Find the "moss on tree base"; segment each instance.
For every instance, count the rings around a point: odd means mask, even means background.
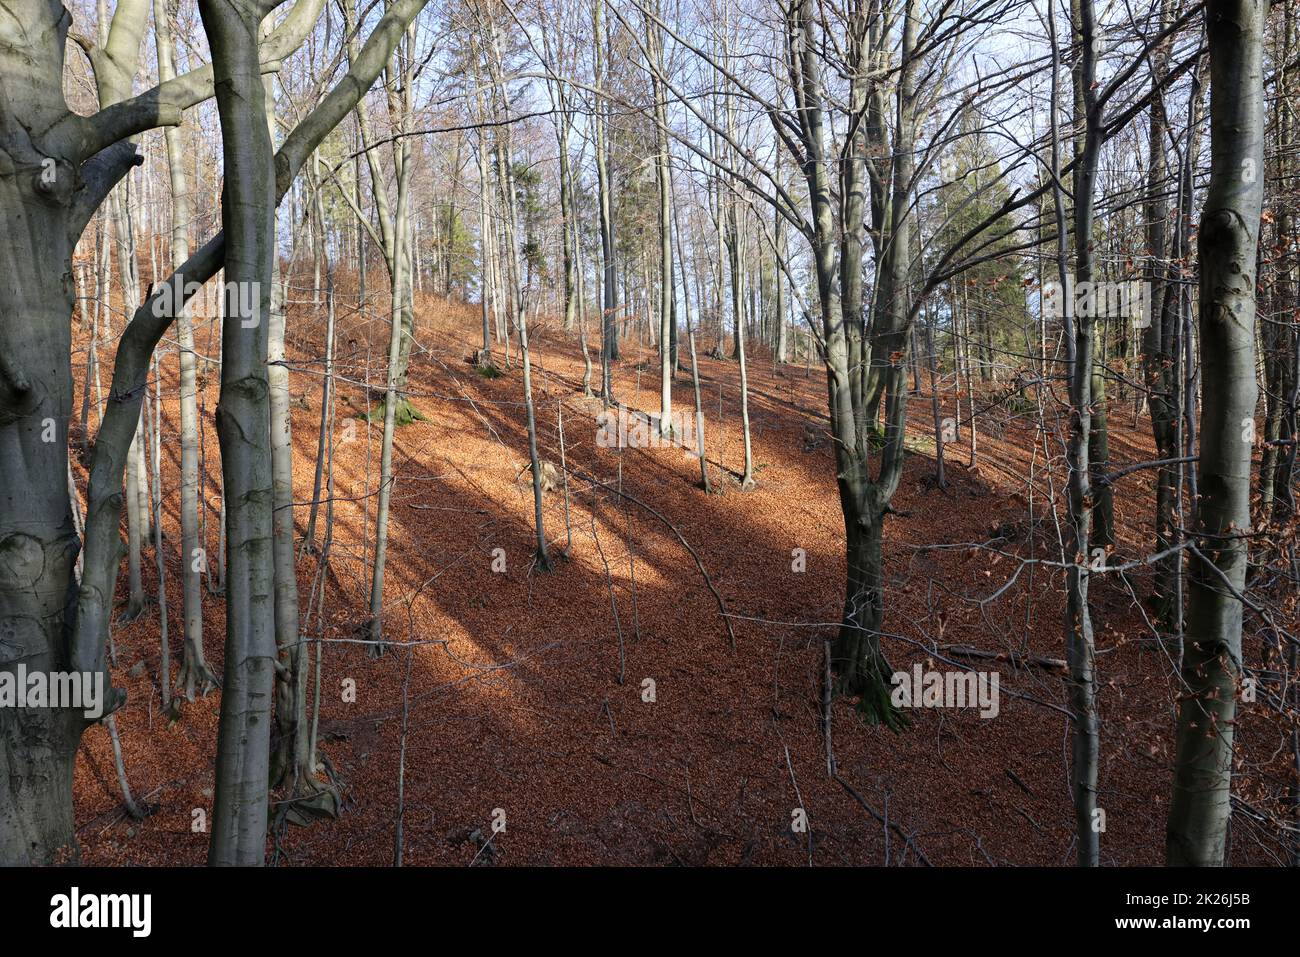
[[[394,421],[396,426],[402,426],[411,424],[417,421],[428,421],[427,417],[423,414],[405,398],[400,398],[397,403],[394,413]],[[381,401],[370,406],[366,412],[358,415],[358,417],[372,424],[382,425],[385,417],[385,403]]]

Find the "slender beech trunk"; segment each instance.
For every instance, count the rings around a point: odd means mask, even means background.
[[[1108,423],[1104,362],[1099,360],[1093,363],[1092,382],[1093,409],[1090,425],[1089,450],[1091,477],[1094,499],[1093,527],[1090,547],[1111,549],[1115,544],[1114,513],[1114,499],[1112,487],[1104,480],[1110,469]]]
[[[178,359],[180,375],[180,503],[183,645],[181,668],[177,678],[177,688],[192,702],[196,694],[205,695],[215,687],[217,680],[206,662],[203,647],[202,590],[202,571],[207,557],[200,544],[199,525],[199,430],[193,314],[188,307],[177,312]],[[171,256],[173,269],[180,267],[190,256],[189,228],[191,203],[185,168],[185,153],[179,129],[168,127],[164,133],[171,193]],[[175,77],[174,50],[170,25],[164,0],[153,0],[155,40],[160,82]]]
[[[278,255],[272,253],[272,285],[268,323],[268,354],[267,379],[269,391],[270,443],[272,475],[272,548],[274,571],[275,632],[278,660],[275,674],[276,730],[271,782],[277,785],[295,771],[295,784],[311,777],[303,763],[306,759],[305,690],[307,657],[300,642],[299,602],[294,538],[293,483],[293,452],[291,428],[289,369],[285,363],[285,300]],[[269,143],[275,140],[274,76],[264,78],[265,116]],[[272,209],[272,241],[274,249],[275,213]]]
[[[1266,412],[1258,486],[1258,511],[1266,521],[1287,510],[1277,506],[1289,495],[1292,476],[1287,449],[1294,449],[1295,432],[1293,392],[1295,388],[1297,369],[1295,358],[1297,287],[1295,243],[1296,219],[1289,202],[1279,204],[1274,234],[1274,248],[1278,250],[1274,287],[1278,302],[1260,328]],[[1294,0],[1286,0],[1282,17],[1284,24],[1276,88],[1280,106],[1277,119],[1275,181],[1281,190],[1292,182],[1296,134],[1294,64],[1297,37]]]
[[[603,95],[605,49],[603,0],[595,0],[593,12],[593,46],[596,100],[593,119],[598,187],[599,215],[603,271],[602,289],[603,295],[602,324],[602,399],[606,406],[615,401],[612,390],[612,363],[619,358],[615,247],[612,208],[612,187],[609,174],[607,133],[608,107]]]
[[[1241,635],[1243,607],[1239,596],[1245,587],[1250,510],[1251,440],[1257,396],[1256,371],[1255,292],[1258,234],[1263,197],[1264,111],[1262,33],[1268,6],[1259,0],[1208,0],[1205,14],[1210,66],[1211,170],[1199,235],[1200,295],[1199,321],[1202,398],[1198,487],[1201,493],[1192,538],[1198,550],[1191,558],[1186,636],[1177,730],[1174,783],[1167,828],[1167,862],[1176,865],[1224,865],[1229,821],[1236,700],[1242,665]]]
[[[561,227],[563,263],[563,329],[570,333],[574,328],[576,317],[576,279],[577,263],[575,213],[576,214],[569,154],[569,137],[571,122],[567,113],[567,99],[562,92],[560,100],[560,111],[556,124],[556,131],[559,162],[559,180],[562,218]]]
[[[1171,211],[1165,197],[1169,187],[1170,171],[1165,151],[1168,123],[1163,93],[1158,86],[1167,71],[1170,44],[1163,44],[1152,52],[1153,88],[1148,141],[1149,157],[1145,209],[1148,264],[1144,272],[1150,293],[1150,315],[1144,318],[1148,324],[1142,332],[1142,356],[1149,411],[1158,460],[1178,458],[1178,360],[1181,349],[1181,317],[1177,309],[1180,293],[1165,265],[1171,246],[1167,224]],[[1175,539],[1175,492],[1179,467],[1171,464],[1157,470],[1155,500],[1155,551],[1160,552],[1173,546]],[[1174,595],[1181,555],[1171,555],[1161,560],[1156,568],[1154,595],[1158,619],[1167,626],[1173,625]],[[1190,200],[1179,192],[1173,215],[1180,216]],[[1161,26],[1167,20],[1170,0],[1163,0],[1161,11]]]
[[[779,367],[787,362],[787,298],[782,265],[786,256],[785,225],[784,217],[779,212],[774,215],[775,299],[774,333],[775,337],[774,362]]]
[[[408,291],[407,258],[404,252],[409,221],[409,190],[411,167],[409,140],[403,136],[393,148],[397,176],[396,208],[390,233],[393,253],[391,260],[391,303],[390,334],[380,462],[381,475],[377,506],[375,551],[369,605],[369,636],[372,643],[367,649],[372,657],[383,654],[382,608],[391,497],[393,483],[392,450],[403,372],[402,364],[403,314]],[[403,72],[398,134],[409,120],[412,94],[408,70]]]
[[[488,170],[486,147],[486,139],[481,130],[477,132],[478,140],[475,152],[480,184],[479,212],[480,232],[480,269],[482,336],[482,348],[477,360],[478,365],[485,370],[492,366],[492,334],[490,326],[490,301],[493,295],[493,288],[491,259],[493,242],[493,236],[490,228]]]
[[[510,142],[510,132],[508,128],[497,132],[498,167],[503,179],[504,222],[507,256],[506,264],[510,279],[508,300],[518,328],[528,443],[534,502],[535,562],[539,571],[549,571],[551,567],[546,540],[543,509],[543,477],[538,448],[536,418],[531,376],[531,360],[528,341],[527,312],[518,238],[518,219],[515,198],[517,194]],[[491,46],[489,64],[492,75],[497,108],[505,116],[509,101],[497,27],[493,23],[490,28]]]
[[[939,398],[939,387],[937,373],[937,359],[934,341],[933,318],[929,317],[926,323],[926,342],[928,377],[931,396],[931,406],[934,428],[936,451],[936,470],[935,479],[937,487],[942,489],[947,487],[945,472],[944,449],[945,443],[941,409]]]
[[[727,211],[727,243],[734,325],[734,356],[738,359],[740,383],[743,455],[743,467],[740,482],[742,488],[747,490],[754,485],[749,417],[747,367],[744,341],[746,336],[744,325],[744,281],[737,214],[734,198]]]
[[[1077,832],[1076,857],[1079,866],[1099,865],[1100,818],[1097,812],[1098,724],[1096,705],[1095,648],[1088,596],[1093,504],[1089,462],[1092,407],[1093,327],[1090,314],[1076,315],[1073,289],[1093,280],[1093,198],[1100,140],[1095,85],[1096,52],[1092,0],[1072,0],[1071,10],[1076,46],[1080,51],[1073,68],[1074,114],[1074,215],[1073,230],[1075,265],[1073,283],[1066,270],[1064,221],[1058,209],[1058,263],[1064,299],[1064,333],[1071,416],[1067,452],[1069,527],[1065,639],[1069,671],[1068,696],[1073,717],[1071,781]],[[1053,109],[1053,164],[1058,169],[1056,115]],[[1053,64],[1057,51],[1053,34]]]
[[[587,336],[587,316],[585,292],[585,272],[583,248],[578,220],[575,216],[572,224],[576,264],[577,316],[580,348],[584,366],[582,388],[584,397],[591,397],[593,393],[591,389],[592,365]]]
[[[308,154],[346,114],[374,78],[394,41],[391,24],[408,22],[423,5],[422,0],[396,0],[367,40],[367,69],[352,71],[292,134],[278,159],[281,185],[272,181],[268,148],[261,177],[247,167],[257,154],[242,134],[262,125],[260,110],[247,111],[260,95],[256,28],[227,7],[216,10],[224,34],[243,30],[235,58],[223,36],[210,44],[219,67],[191,74],[162,96],[83,119],[90,140],[75,144],[65,138],[62,59],[68,19],[60,7],[20,0],[19,19],[35,27],[0,47],[0,76],[5,77],[4,115],[12,103],[23,107],[24,125],[0,122],[0,149],[40,168],[42,156],[56,157],[53,183],[34,177],[0,178],[0,236],[5,237],[6,282],[0,285],[0,311],[28,320],[21,333],[0,330],[0,443],[8,443],[0,500],[0,618],[12,635],[0,648],[18,649],[18,657],[0,656],[0,667],[23,658],[30,670],[106,672],[110,611],[119,567],[122,480],[141,413],[152,352],[175,316],[163,300],[163,290],[183,305],[182,286],[211,279],[226,257],[226,232],[217,235],[135,313],[118,340],[111,395],[93,449],[89,476],[82,576],[79,589],[73,576],[78,547],[68,494],[66,434],[45,442],[46,420],[66,424],[71,413],[70,326],[72,307],[71,253],[89,218],[137,158],[128,137],[141,130],[180,123],[181,110],[221,92],[226,139],[227,206],[235,276],[251,282],[269,262],[269,217],[261,217],[250,193],[261,179],[273,200],[285,191]],[[241,553],[228,619],[227,681],[218,746],[216,818],[217,860],[260,861],[265,832],[266,776],[255,767],[265,755],[272,657],[269,549],[247,534],[251,512],[264,514],[264,540],[270,536],[270,477],[265,455],[262,483],[240,479],[231,491],[232,533]],[[0,709],[0,865],[73,861],[77,854],[72,811],[72,770],[78,741],[87,722],[80,709]],[[242,348],[228,350],[237,391],[217,412],[234,475],[249,476],[251,455],[235,446],[266,428],[263,354],[247,345],[258,333],[235,320],[226,329]],[[130,11],[142,17],[125,23],[138,45],[144,5],[118,2],[113,33]],[[106,714],[120,706],[123,694],[105,684]],[[284,22],[305,10],[308,30],[320,6],[299,4]],[[271,45],[274,59],[289,53],[302,36],[287,45]],[[258,242],[266,244],[266,256],[251,255]],[[258,601],[266,613],[251,615],[249,606]],[[248,574],[255,563],[264,574]]]
[[[682,236],[676,207],[674,207],[674,231],[676,235],[678,251],[677,259],[680,264],[683,281],[683,298],[689,350],[691,362],[691,373],[695,412],[696,438],[696,451],[699,458],[701,474],[701,488],[707,493],[711,493],[711,489],[708,474],[707,447],[705,439],[705,420],[703,412],[697,353],[694,332],[690,314],[689,265],[684,253]]]
[[[654,103],[656,157],[654,162],[659,199],[659,256],[660,262],[659,309],[660,392],[659,434],[666,437],[672,436],[672,383],[676,360],[673,321],[675,289],[672,249],[672,225],[673,215],[672,188],[667,121],[666,90],[662,79],[664,31],[656,23],[661,11],[661,4],[656,2],[653,12],[646,15],[647,49],[649,55]]]
[[[270,725],[276,653],[275,620],[275,573],[272,549],[272,455],[269,429],[268,336],[273,275],[275,182],[258,51],[259,14],[230,0],[200,0],[200,11],[212,51],[226,175],[221,214],[226,235],[225,276],[228,288],[222,334],[223,362],[217,420],[227,505],[227,596],[225,667],[216,761],[216,789],[209,860],[214,865],[263,864],[267,829]]]
[[[325,265],[326,349],[322,374],[321,399],[321,414],[319,422],[316,461],[309,517],[304,538],[304,552],[313,547],[328,451],[328,440],[334,400],[334,368],[336,305],[333,278],[333,263],[327,259]],[[314,154],[313,163],[318,160]]]

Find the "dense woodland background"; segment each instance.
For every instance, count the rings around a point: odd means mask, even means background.
[[[54,710],[0,708],[0,862],[123,864],[641,864],[712,865],[1295,864],[1300,861],[1300,707],[1295,490],[1300,351],[1296,154],[1300,61],[1294,3],[1055,0],[340,0],[71,3],[13,0],[0,12],[0,483],[0,667],[103,670],[117,710],[99,723]],[[1001,708],[898,708],[889,676],[912,670],[999,672]]]

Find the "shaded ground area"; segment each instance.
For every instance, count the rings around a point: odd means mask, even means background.
[[[424,302],[411,374],[412,402],[425,418],[398,431],[385,616],[390,653],[374,662],[350,639],[366,615],[380,431],[346,415],[367,407],[360,381],[380,382],[387,333],[381,320],[341,309],[334,538],[321,631],[314,613],[303,628],[323,641],[321,748],[345,789],[346,811],[340,820],[284,829],[275,842],[284,863],[391,863],[404,681],[410,656],[404,819],[406,864],[918,864],[918,852],[935,864],[1061,864],[1073,862],[1064,683],[1052,670],[961,658],[952,646],[1063,658],[1061,571],[1020,559],[1059,561],[1058,510],[1065,417],[1048,401],[1046,419],[997,404],[979,419],[978,464],[970,469],[967,424],[947,453],[949,488],[935,488],[930,395],[911,401],[912,454],[888,529],[887,653],[896,668],[951,667],[942,658],[1001,673],[1001,713],[986,721],[974,711],[914,710],[912,727],[900,734],[861,725],[849,700],[833,706],[833,748],[845,786],[828,777],[820,705],[824,642],[838,619],[844,578],[843,539],[821,373],[753,357],[750,372],[756,489],[743,493],[730,474],[742,460],[736,363],[701,358],[713,496],[698,489],[699,462],[680,448],[607,450],[596,443],[599,400],[582,399],[578,342],[544,322],[534,331],[538,412],[545,458],[559,464],[562,405],[567,482],[546,497],[546,529],[557,562],[549,575],[532,569],[532,505],[519,368],[485,379],[464,360],[474,349],[475,309]],[[132,788],[155,812],[139,823],[123,817],[106,731],[88,731],[76,773],[79,835],[88,864],[202,863],[208,834],[194,832],[195,809],[210,809],[219,694],[188,705],[175,724],[160,717],[156,608],[139,621],[116,628],[116,679],[131,695],[118,719]],[[1101,676],[1103,857],[1107,863],[1156,864],[1162,859],[1175,695],[1170,654],[1151,638],[1140,602],[1150,591],[1149,573],[1094,585]],[[299,316],[293,327],[295,500],[310,500],[319,416],[319,322]],[[181,642],[175,352],[163,362],[168,609],[174,662]],[[1117,499],[1121,557],[1141,555],[1151,529],[1150,474],[1130,475]],[[655,352],[630,341],[616,371],[616,395],[634,408],[658,410]],[[1116,411],[1110,448],[1116,466],[1153,458],[1147,422]],[[204,386],[209,547],[216,549],[216,374]],[[205,640],[219,672],[224,623],[220,598],[205,595]],[[732,619],[735,649],[696,562],[666,521],[693,547]],[[312,554],[299,562],[303,611],[318,567]],[[479,837],[503,811],[506,827],[485,850]],[[690,376],[680,375],[675,400],[691,411]],[[1245,836],[1235,846],[1236,859],[1258,856]],[[807,813],[807,834],[791,829],[797,808]],[[806,571],[792,570],[794,549],[805,550]],[[494,549],[504,549],[505,572],[493,572]],[[355,682],[356,702],[343,700],[346,681]],[[308,509],[295,510],[301,535]]]

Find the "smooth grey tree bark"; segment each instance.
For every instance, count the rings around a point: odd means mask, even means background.
[[[181,473],[180,486],[183,647],[181,666],[176,685],[189,701],[214,689],[217,681],[206,661],[203,648],[202,593],[201,573],[207,559],[200,542],[199,513],[199,430],[193,314],[187,307],[177,311],[177,333],[180,382],[179,404]],[[164,132],[171,196],[171,247],[172,269],[180,267],[190,256],[189,226],[191,203],[185,168],[184,146],[178,128],[168,127]],[[160,83],[176,77],[173,38],[165,2],[153,0],[155,45]]]
[[[1088,591],[1094,558],[1091,548],[1094,500],[1090,462],[1093,407],[1094,340],[1092,316],[1086,311],[1076,314],[1074,289],[1094,279],[1093,235],[1095,182],[1100,144],[1100,126],[1095,88],[1096,57],[1095,26],[1092,0],[1072,0],[1071,11],[1075,44],[1079,51],[1073,67],[1074,119],[1073,215],[1074,277],[1066,272],[1066,233],[1058,204],[1058,268],[1064,300],[1063,317],[1070,409],[1069,439],[1067,447],[1069,534],[1067,545],[1065,640],[1069,671],[1068,694],[1073,717],[1071,779],[1077,833],[1076,860],[1081,867],[1099,865],[1100,831],[1097,803],[1099,736],[1096,703],[1095,646]],[[1056,116],[1052,116],[1054,168],[1058,170]],[[1058,56],[1053,31],[1053,65]]]
[[[306,717],[307,653],[302,638],[296,565],[290,383],[286,355],[285,287],[280,276],[279,257],[273,252],[272,283],[268,324],[267,381],[269,390],[270,444],[272,475],[272,549],[274,572],[275,631],[278,661],[275,685],[276,744],[270,780],[277,785],[290,778],[295,798],[315,780],[307,751],[308,729]],[[263,78],[265,118],[269,141],[273,144],[276,131],[273,76]],[[272,213],[272,238],[276,233],[274,209]]]
[[[553,112],[553,125],[558,149],[558,182],[561,218],[560,224],[563,280],[562,291],[563,329],[567,332],[574,331],[577,315],[577,278],[579,251],[577,247],[578,236],[576,227],[577,213],[574,195],[574,181],[569,147],[573,124],[570,95],[566,81],[556,71],[572,69],[574,38],[567,33],[562,13],[557,9],[554,39],[550,30],[542,31],[543,64],[548,73],[547,92]]]
[[[603,0],[593,0],[593,30],[594,88],[596,100],[593,110],[594,144],[598,186],[598,212],[602,253],[602,336],[601,340],[602,400],[606,408],[615,401],[612,391],[612,363],[619,358],[615,247],[610,176],[608,158],[608,107],[601,89],[606,80],[604,63],[606,59]]]
[[[834,129],[827,119],[818,41],[818,14],[810,0],[799,0],[788,13],[786,41],[804,171],[811,207],[811,223],[806,232],[812,245],[819,300],[832,435],[835,441],[837,480],[846,533],[846,588],[841,627],[831,648],[839,690],[859,697],[858,707],[865,720],[897,728],[907,722],[890,701],[889,666],[879,643],[884,611],[883,524],[903,472],[906,391],[901,386],[908,327],[913,315],[907,299],[912,202],[915,180],[912,152],[916,129],[915,56],[917,21],[911,1],[901,8],[901,44],[898,55],[892,171],[867,168],[868,145],[883,138],[883,91],[870,81],[883,23],[863,8],[846,25],[846,54],[852,75],[846,108],[849,115],[873,120],[852,125],[846,142],[832,154],[827,141]],[[868,241],[867,215],[871,215],[880,249],[870,335],[864,330],[863,261]],[[879,464],[873,476],[870,465],[874,440],[879,446]],[[877,433],[883,404],[884,429]]]
[[[371,656],[380,656],[384,649],[382,624],[383,590],[386,566],[389,518],[392,489],[395,478],[392,465],[392,452],[401,387],[404,383],[405,369],[402,359],[402,343],[404,335],[404,314],[407,304],[409,258],[405,253],[409,228],[411,158],[408,139],[402,136],[410,119],[412,90],[410,67],[412,51],[403,59],[399,49],[390,68],[401,88],[399,108],[395,111],[396,133],[400,138],[394,148],[395,171],[397,175],[395,209],[384,235],[391,241],[393,254],[390,258],[391,298],[390,331],[380,462],[381,477],[377,507],[375,552],[370,593],[368,628],[371,643],[367,650]],[[382,189],[382,183],[374,185],[377,195]]]
[[[1264,112],[1262,31],[1269,7],[1260,0],[1207,0],[1205,18],[1210,64],[1211,172],[1199,233],[1200,299],[1199,319],[1202,402],[1200,425],[1199,502],[1192,539],[1185,648],[1177,729],[1173,792],[1167,825],[1166,858],[1171,865],[1219,866],[1225,863],[1225,847],[1231,811],[1231,783],[1236,700],[1242,667],[1241,635],[1250,515],[1251,460],[1257,399],[1255,301],[1258,235],[1263,198]]]
[[[141,43],[149,12],[149,4],[141,0],[126,0],[115,5],[111,21],[100,11],[100,55],[92,58],[96,90],[101,108],[112,107],[130,96],[140,57]],[[126,473],[127,514],[128,602],[120,617],[125,623],[142,615],[146,604],[142,570],[142,546],[149,533],[149,508],[144,483],[147,467],[144,461],[143,420],[137,426]],[[124,311],[130,316],[139,305],[140,283],[134,220],[130,212],[130,174],[111,195],[108,207],[110,224],[115,240]]]
[[[333,277],[333,265],[324,235],[326,228],[319,165],[319,152],[314,152],[310,172],[316,221],[322,234],[320,254],[324,261],[324,301],[326,308],[326,337],[321,389],[321,415],[319,420],[316,463],[313,481],[313,489],[302,549],[304,554],[315,548],[316,532],[327,454],[327,440],[334,399],[334,367],[336,304]],[[316,286],[317,298],[319,302],[321,289],[318,276]]]
[[[549,571],[551,566],[546,539],[543,503],[543,477],[537,437],[537,428],[532,383],[524,279],[521,265],[518,232],[517,192],[509,126],[498,130],[496,139],[497,167],[502,180],[503,219],[506,263],[508,278],[507,303],[518,330],[520,350],[528,446],[534,504],[535,564],[539,571]],[[504,117],[509,114],[509,99],[498,28],[495,21],[489,21],[487,27],[490,43],[486,51],[488,69],[493,88],[493,100],[498,116]]]
[[[487,150],[486,137],[480,129],[476,136],[475,154],[480,188],[479,201],[480,240],[479,247],[480,269],[480,299],[483,346],[476,360],[479,367],[488,371],[492,366],[492,335],[490,322],[491,302],[494,293],[492,257],[495,245],[494,236],[490,224]]]
[[[67,423],[71,405],[70,317],[72,313],[71,252],[87,221],[138,157],[128,138],[144,130],[179,123],[181,110],[213,95],[213,68],[203,67],[87,117],[71,113],[63,97],[63,59],[69,23],[61,7],[38,0],[17,0],[9,8],[26,30],[4,34],[0,60],[5,96],[0,106],[0,147],[12,176],[0,177],[0,250],[5,259],[5,282],[0,284],[0,312],[26,318],[22,328],[7,325],[0,333],[0,470],[0,554],[7,556],[0,574],[0,667],[12,668],[21,658],[31,670],[105,672],[109,609],[118,572],[123,475],[140,414],[151,354],[175,315],[163,303],[183,304],[185,285],[210,279],[224,262],[225,234],[212,239],[138,309],[119,339],[112,388],[90,462],[82,581],[79,590],[72,575],[78,550],[66,479],[66,434],[45,442],[45,422]],[[85,720],[80,709],[4,709],[0,714],[0,864],[51,863],[77,857],[72,811],[72,767]],[[276,161],[274,197],[282,196],[312,149],[342,119],[373,81],[402,29],[423,5],[423,0],[399,0],[378,24],[353,70],[287,140]],[[259,74],[297,47],[321,7],[317,0],[300,0],[252,56]],[[107,686],[109,712],[121,704],[122,692]],[[106,54],[92,51],[92,64]]]
[[[680,264],[684,288],[683,293],[684,310],[689,351],[691,362],[691,375],[693,391],[696,429],[696,452],[699,458],[701,475],[701,487],[706,494],[711,493],[708,471],[707,448],[705,437],[705,421],[702,405],[702,399],[695,336],[690,314],[691,304],[689,285],[690,269],[685,255],[677,207],[674,206],[674,229],[676,236],[678,251],[677,259]]]
[[[785,220],[780,214],[774,214],[774,237],[773,244],[775,289],[774,342],[774,363],[778,369],[787,362],[787,296],[782,267],[786,257]]]
[[[8,671],[22,662],[29,670],[68,671],[78,662],[70,632],[77,618],[73,572],[79,550],[67,482],[67,424],[72,417],[70,318],[73,310],[72,252],[89,218],[134,161],[134,147],[118,141],[145,128],[179,120],[179,112],[122,103],[85,118],[71,113],[63,96],[63,65],[69,18],[61,4],[20,0],[6,7],[6,26],[0,28],[0,168],[0,273],[0,313],[10,318],[0,330],[0,583],[0,665]],[[80,709],[0,709],[0,865],[65,862],[78,856],[72,822],[72,774],[77,745],[86,722]],[[119,455],[125,456],[139,418],[139,406]],[[113,560],[119,555],[115,528]]]
[[[319,508],[322,501],[322,492],[327,460],[327,440],[334,399],[334,369],[336,302],[334,294],[332,263],[327,263],[325,268],[326,280],[326,350],[323,365],[321,395],[322,408],[318,429],[317,454],[317,466],[314,472],[312,500],[309,519],[303,545],[303,553],[316,549],[315,538]]]
[[[273,496],[268,355],[273,275],[275,188],[272,144],[265,119],[265,94],[257,57],[258,34],[264,9],[245,0],[200,0],[199,9],[211,50],[222,137],[225,180],[222,202],[225,254],[226,307],[223,321],[221,387],[216,416],[227,508],[226,644],[209,864],[217,865],[260,865],[265,855],[270,764],[270,727],[276,656],[275,575],[273,552]]]
[[[1178,361],[1181,351],[1181,318],[1177,309],[1178,290],[1165,264],[1171,244],[1167,226],[1170,210],[1167,200],[1169,169],[1166,153],[1168,123],[1163,92],[1159,86],[1167,70],[1170,42],[1152,51],[1153,92],[1149,120],[1147,194],[1144,206],[1148,260],[1145,276],[1150,292],[1150,314],[1142,334],[1141,352],[1145,382],[1148,390],[1148,409],[1158,459],[1171,460],[1178,458]],[[1175,492],[1179,467],[1172,464],[1159,469],[1156,476],[1155,505],[1155,550],[1160,553],[1175,545]],[[1160,561],[1156,569],[1154,596],[1158,618],[1166,626],[1178,626],[1172,621],[1181,555],[1173,554]],[[1180,217],[1187,206],[1187,199],[1179,195],[1173,212]],[[1162,0],[1161,23],[1167,22],[1169,0]]]
[[[740,484],[743,491],[754,487],[752,446],[749,417],[747,360],[745,346],[746,335],[744,314],[745,280],[741,247],[742,241],[738,220],[737,201],[734,195],[730,197],[726,214],[727,220],[726,241],[728,256],[734,331],[734,356],[738,360],[741,400],[741,417],[743,454]],[[731,111],[729,107],[727,113],[730,119]]]
[[[660,282],[659,290],[660,408],[658,430],[661,436],[669,437],[673,434],[672,415],[672,385],[676,359],[674,323],[675,281],[672,247],[673,204],[665,85],[660,78],[664,69],[664,34],[655,21],[661,16],[660,4],[655,2],[653,18],[648,13],[645,18],[647,54],[650,60],[655,128],[655,171],[658,194]]]

